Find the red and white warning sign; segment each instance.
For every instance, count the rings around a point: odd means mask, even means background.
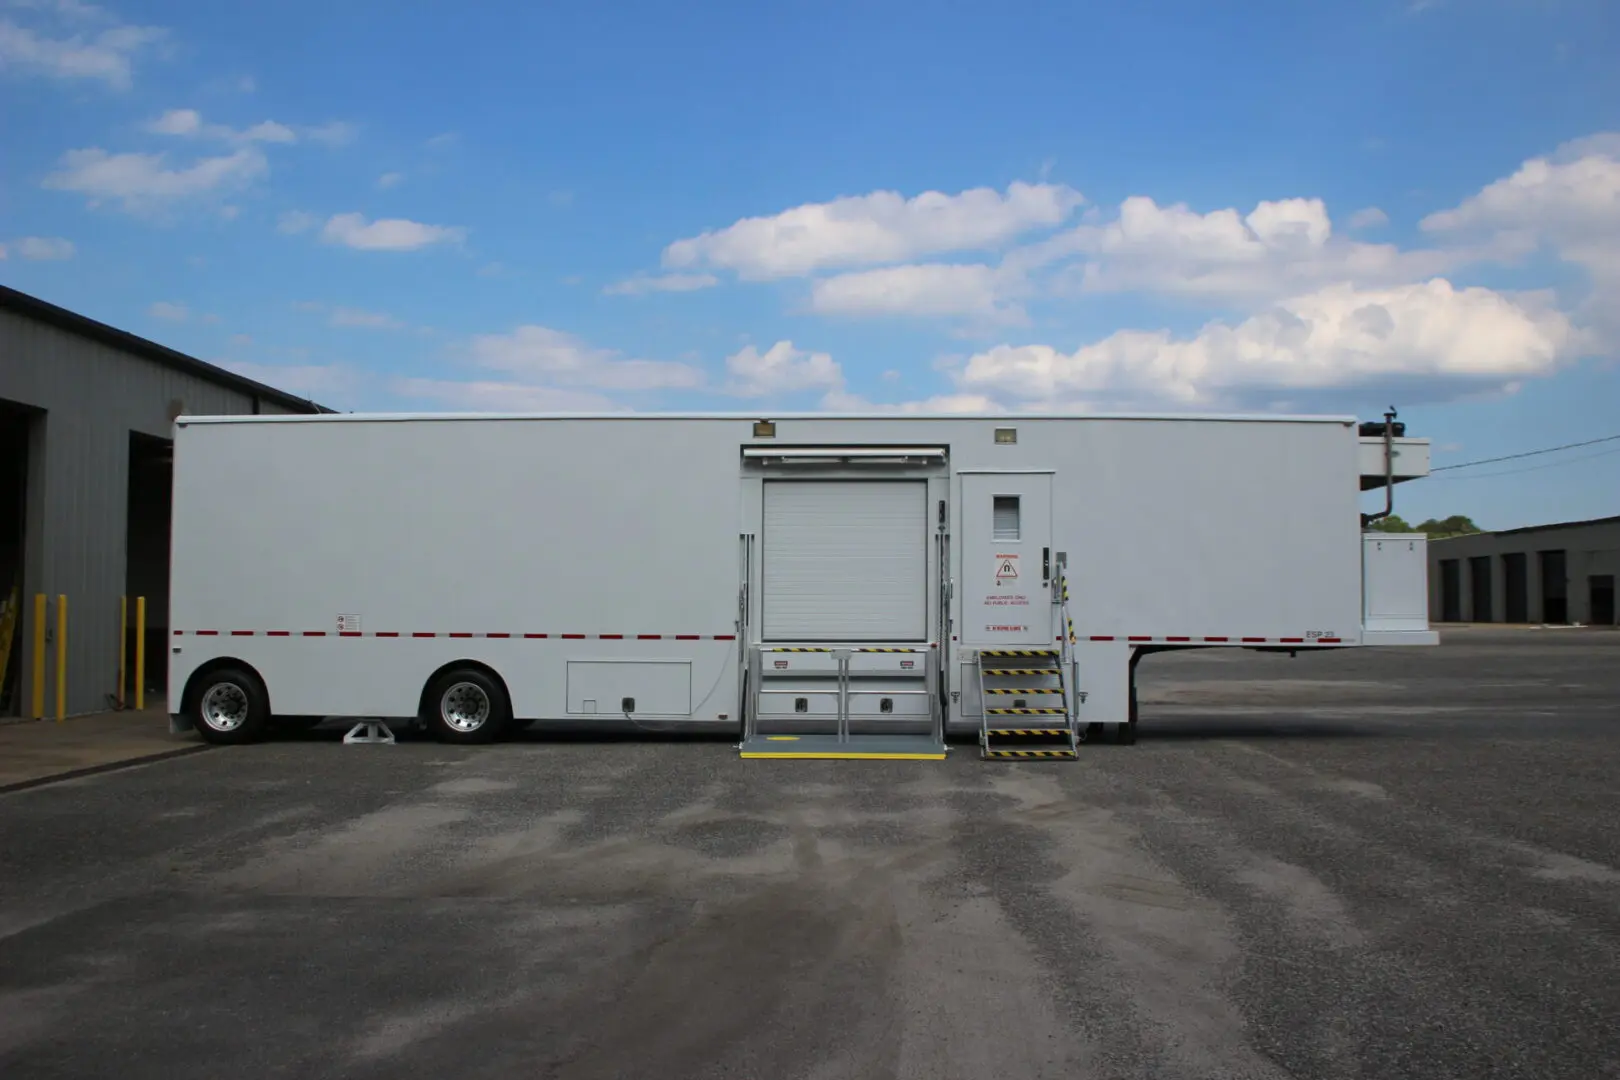
[[[998,582],[1017,579],[1019,575],[1018,566],[1019,554],[998,554],[994,556],[996,561],[995,578]]]

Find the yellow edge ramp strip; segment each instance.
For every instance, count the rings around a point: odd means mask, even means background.
[[[809,759],[890,760],[945,760],[946,754],[918,753],[869,753],[847,752],[791,752],[758,751],[754,752],[741,752],[739,757],[755,759]]]

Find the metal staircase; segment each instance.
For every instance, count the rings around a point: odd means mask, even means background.
[[[979,650],[976,658],[981,708],[980,745],[982,759],[1077,759],[1080,740],[1075,704],[1084,700],[1084,692],[1070,689],[1069,681],[1075,637],[1069,613],[1066,575],[1060,572],[1054,583],[1054,598],[1064,629],[1058,648],[1023,648]]]

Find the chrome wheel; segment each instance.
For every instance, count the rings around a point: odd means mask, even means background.
[[[219,683],[210,687],[203,698],[200,707],[200,716],[204,723],[214,730],[222,732],[231,732],[241,727],[247,720],[250,708],[249,698],[245,689],[234,683]]]
[[[490,718],[492,710],[490,698],[483,688],[474,683],[462,681],[453,684],[445,690],[441,698],[440,713],[445,723],[456,732],[469,733],[481,729]]]

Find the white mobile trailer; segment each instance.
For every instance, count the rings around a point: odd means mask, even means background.
[[[419,718],[444,740],[487,741],[516,719],[739,731],[746,756],[943,756],[943,734],[979,731],[982,751],[1004,736],[1009,756],[1068,756],[1088,732],[1134,735],[1134,662],[1146,651],[1197,646],[1302,650],[1437,643],[1427,621],[1424,538],[1362,532],[1358,491],[1385,478],[1385,447],[1346,417],[1018,416],[448,415],[181,417],[175,432],[169,683],[175,726],[221,742],[252,740],[278,720]],[[1395,481],[1427,473],[1427,442],[1398,438]],[[1059,741],[1051,752],[1018,742],[1019,725]]]

